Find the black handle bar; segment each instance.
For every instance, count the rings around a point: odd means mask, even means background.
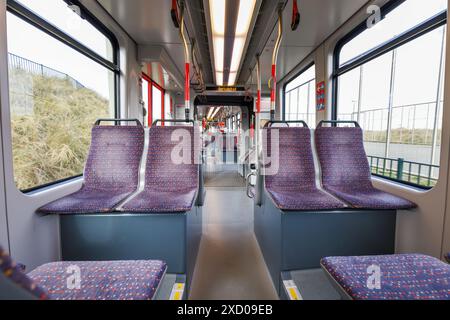
[[[354,124],[356,128],[360,128],[360,126],[358,122],[354,121],[348,121],[342,120],[344,121],[330,120],[322,120],[324,121],[320,121],[317,127],[318,128],[322,127],[324,123],[325,124]]]
[[[266,127],[268,128],[272,127],[272,124],[287,124],[288,128],[290,123],[292,124],[296,123],[298,124],[302,124],[304,128],[309,128],[306,122],[302,120],[285,120],[287,121],[281,120],[273,120],[266,123]]]
[[[163,119],[159,119],[155,121],[154,120],[153,125],[156,126],[158,122],[162,122],[162,123],[166,122],[171,123],[189,123],[193,125],[195,125],[195,122],[192,120],[179,120],[169,119],[167,120]]]
[[[106,119],[98,119],[95,123],[96,126],[100,125],[101,122],[137,122],[135,123],[139,126],[142,126],[142,123],[137,119],[108,119],[104,118]]]

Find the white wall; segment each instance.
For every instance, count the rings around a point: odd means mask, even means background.
[[[13,175],[12,147],[7,72],[2,72],[0,76],[1,130],[2,137],[5,189],[2,185],[3,178],[0,182],[0,190],[6,190],[6,214],[8,221],[10,250],[16,261],[24,263],[30,270],[44,263],[60,259],[59,224],[57,216],[39,216],[35,213],[36,209],[45,204],[78,190],[82,184],[80,179],[30,195],[23,194],[15,186]],[[138,92],[139,66],[136,60],[137,52],[137,46],[103,10],[96,2],[84,0],[83,4],[107,26],[117,36],[120,47],[121,88],[120,93],[120,101],[122,116],[135,117],[139,111],[138,102]],[[0,70],[8,70],[7,57],[6,24],[6,0],[0,0]],[[6,227],[2,201],[3,194],[0,194],[0,242],[5,243]]]
[[[401,196],[418,204],[419,208],[415,210],[405,211],[400,211],[397,218],[396,251],[400,253],[418,252],[441,258],[444,252],[450,251],[450,205],[446,200],[450,195],[450,190],[446,187],[450,177],[449,167],[448,169],[450,148],[450,122],[444,120],[442,137],[441,166],[439,181],[436,187],[426,193],[381,179],[374,179],[375,186],[382,190]],[[326,81],[326,110],[317,114],[317,121],[332,118],[332,77],[334,48],[339,40],[366,19],[367,15],[364,8],[341,27],[280,82],[280,89],[300,71],[314,59],[316,64],[316,73],[317,81]],[[450,63],[446,63],[446,78],[444,112],[443,119],[450,119]],[[382,6],[388,0],[375,0],[367,3]],[[450,57],[450,37],[447,41],[447,57]],[[444,220],[445,222],[445,236],[444,233]]]

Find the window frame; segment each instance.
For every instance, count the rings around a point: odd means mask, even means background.
[[[148,116],[147,114],[148,122],[148,126],[151,127],[156,120],[165,120],[165,98],[166,90],[157,83],[148,75],[144,72],[141,72],[141,77],[148,83],[149,87],[147,88],[148,90],[148,100],[149,98],[148,107]],[[153,88],[155,88],[161,92],[161,115],[162,119],[153,119]],[[162,121],[160,126],[164,126],[164,121]]]
[[[113,33],[81,4],[78,0],[60,0],[70,5],[75,5],[80,8],[82,18],[84,19],[103,34],[111,43],[113,51],[112,62],[104,58],[52,24],[42,17],[36,14],[23,5],[13,0],[7,0],[7,11],[20,19],[64,44],[104,67],[114,73],[114,118],[118,118],[120,114],[120,72],[119,49],[119,42]],[[55,185],[60,185],[77,179],[83,176],[84,172],[80,174],[53,181],[48,183],[25,189],[18,189],[21,193],[28,194],[48,188]]]
[[[332,110],[332,120],[337,120],[338,116],[339,77],[397,48],[398,48],[447,24],[448,9],[446,12],[441,12],[397,36],[371,49],[364,52],[341,66],[340,65],[340,54],[343,47],[348,43],[368,29],[366,19],[338,41],[334,49],[333,56],[332,89],[332,102],[331,106]],[[401,184],[419,190],[430,190],[434,187],[429,187],[416,184],[410,182],[375,174],[371,172],[372,176],[382,179]],[[391,12],[408,0],[391,0],[381,8],[381,16],[382,20]]]
[[[316,64],[314,60],[310,62],[298,72],[296,73],[285,82],[282,89],[283,93],[282,113],[282,117],[283,121],[286,121],[286,89],[289,84],[305,72],[312,67],[316,65]],[[300,86],[298,87],[291,90],[292,91],[297,89],[302,86]]]

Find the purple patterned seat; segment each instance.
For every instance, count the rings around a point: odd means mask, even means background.
[[[0,245],[0,272],[8,279],[13,283],[24,290],[29,293],[37,299],[44,300],[48,298],[48,294],[45,289],[44,289],[23,273],[21,269],[11,258],[3,249]]]
[[[371,172],[363,142],[363,133],[360,127],[353,128],[347,127],[318,127],[315,132],[316,143],[316,147],[321,167],[322,179],[322,184],[324,189],[356,208],[388,210],[405,209],[416,208],[415,204],[407,200],[382,191],[373,187],[371,180]]]
[[[58,300],[149,300],[153,299],[158,288],[166,271],[167,267],[165,263],[161,261],[144,260],[142,261],[124,261],[102,262],[59,262],[46,264],[30,272],[28,276],[41,286],[48,292],[51,299]],[[80,286],[73,289],[68,289],[68,276],[75,275],[79,271],[80,278]]]
[[[321,264],[323,268],[347,294],[351,298],[357,300],[450,300],[450,266],[435,258],[418,254],[409,254],[404,255],[369,256],[353,257],[330,257],[322,259]],[[374,272],[368,267],[375,266],[380,268],[380,288],[369,289],[368,283],[370,275]]]
[[[279,150],[278,171],[274,174],[267,173],[265,177],[265,186],[267,191],[279,209],[291,211],[326,210],[345,208],[344,204],[323,192],[318,189],[316,185],[314,160],[311,148],[311,134],[308,128],[293,127],[295,128],[270,128],[264,129],[263,138],[263,142],[264,154],[276,159],[276,155],[272,155],[271,135],[276,129],[279,134],[279,141],[274,142],[279,144]],[[274,163],[266,165],[270,166],[277,165]]]
[[[194,205],[199,185],[199,169],[194,159],[198,155],[199,147],[195,138],[193,127],[184,127],[178,126],[164,127],[154,126],[150,129],[149,138],[150,144],[147,159],[144,190],[123,206],[123,211],[137,213],[180,213],[190,211]],[[190,154],[182,154],[187,151]]]
[[[144,130],[142,126],[94,126],[92,130],[92,141],[84,173],[84,184],[79,191],[46,205],[38,210],[38,212],[48,214],[70,214],[111,212],[119,204],[137,190],[138,186],[140,163],[143,151],[144,141]]]

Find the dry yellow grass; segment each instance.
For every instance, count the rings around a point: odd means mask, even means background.
[[[14,176],[17,187],[22,190],[27,189],[77,175],[82,173],[90,143],[92,125],[98,117],[108,117],[109,102],[90,89],[77,89],[67,80],[32,75],[20,70],[10,70],[12,125]],[[32,107],[30,111],[30,98]],[[28,98],[28,104],[24,100]],[[25,81],[29,83],[24,86]]]

